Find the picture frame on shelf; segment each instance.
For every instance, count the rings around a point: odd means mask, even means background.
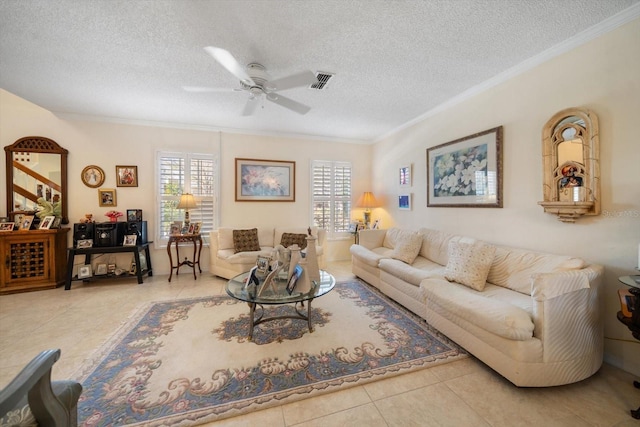
[[[15,223],[13,222],[2,222],[4,223],[0,223],[0,232],[14,231]]]
[[[194,234],[195,226],[195,222],[194,224],[193,222],[189,224],[189,228],[188,229],[187,234]]]
[[[193,234],[200,234],[202,227],[202,222],[199,221],[195,223]]]
[[[16,214],[15,214],[13,219],[16,226],[15,225],[15,229],[20,229],[23,219],[25,216],[25,214],[23,213],[18,213]]]
[[[51,215],[52,216],[45,216],[41,221],[38,228],[41,229],[50,229],[52,225],[54,220],[55,220],[55,216]]]
[[[132,257],[131,264],[130,263],[129,273],[130,275],[134,275],[137,274],[137,266],[135,261],[135,257]]]
[[[124,237],[123,246],[135,246],[137,241],[137,234],[132,234],[130,235],[125,235]]]
[[[116,207],[117,205],[116,190],[108,188],[102,188],[98,190],[99,206],[102,207]]]
[[[401,210],[411,210],[412,208],[412,195],[410,194],[402,194],[398,196],[398,209]]]
[[[53,229],[57,229],[61,228],[61,224],[62,218],[60,217],[55,217],[54,221],[52,223],[50,228]]]
[[[79,266],[78,271],[78,279],[90,278],[93,274],[92,273],[92,268],[90,264],[85,264],[87,265],[83,265]]]
[[[127,209],[126,211],[126,215],[127,221],[132,222],[141,222],[142,220],[142,210],[140,209]]]
[[[34,219],[34,215],[24,215],[21,220],[20,226],[19,230],[24,231],[26,231],[30,229]]]
[[[105,174],[103,170],[99,166],[93,165],[89,165],[84,168],[81,173],[81,179],[84,185],[91,188],[97,188],[101,186],[104,182],[105,178]]]
[[[503,208],[502,189],[502,162],[503,126],[497,127],[426,149],[427,171],[427,207],[490,207]]]
[[[410,164],[409,165],[405,165],[400,167],[399,170],[399,186],[402,187],[411,187],[412,183],[412,168]]]
[[[295,161],[267,160],[235,158],[235,201],[260,201],[283,202],[295,202]]]
[[[116,187],[138,187],[138,175],[137,166],[131,165],[116,165]]]
[[[173,235],[177,235],[181,234],[182,228],[182,222],[180,221],[175,221],[177,222],[173,222],[170,226],[170,234]]]
[[[108,272],[107,265],[106,263],[99,263],[101,264],[97,264],[95,274],[97,276],[107,275]]]
[[[93,247],[93,240],[91,239],[81,239],[77,241],[76,247],[79,248],[89,248]]]

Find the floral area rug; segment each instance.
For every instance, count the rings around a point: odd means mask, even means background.
[[[151,303],[134,314],[96,354],[79,375],[84,388],[78,406],[79,425],[86,426],[137,425],[196,425],[336,390],[466,357],[465,351],[433,329],[423,320],[399,306],[366,284],[354,280],[337,284],[332,292],[313,301],[311,313],[315,332],[310,333],[306,321],[287,319],[265,322],[255,327],[253,341],[248,340],[249,309],[247,304],[225,296],[217,296]],[[293,305],[265,306],[266,314],[271,316],[294,310]]]

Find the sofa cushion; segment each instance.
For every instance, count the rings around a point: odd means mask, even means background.
[[[383,242],[383,247],[390,249],[394,249],[398,243],[404,240],[409,236],[417,233],[422,234],[420,231],[411,230],[392,227],[386,231]]]
[[[418,256],[412,265],[408,265],[402,261],[384,258],[379,260],[379,269],[415,286],[419,286],[422,280],[426,278],[435,276],[444,277],[444,267],[441,266],[420,256]]]
[[[423,236],[423,241],[420,253],[421,256],[444,266],[448,263],[448,248],[449,242],[453,239],[459,239],[459,237],[452,234],[437,230],[433,230],[425,228],[421,228],[420,231]]]
[[[453,240],[449,242],[448,253],[448,262],[446,267],[445,276],[447,280],[456,282],[470,287],[481,292],[484,289],[487,277],[492,264],[495,252],[495,246],[478,243],[472,244]]]
[[[384,247],[377,248],[370,250],[360,245],[354,244],[349,248],[352,256],[356,258],[362,262],[373,267],[378,267],[380,260],[384,258],[390,258],[392,250]]]
[[[283,233],[281,239],[280,244],[286,248],[296,243],[300,249],[305,249],[307,245],[306,234],[290,233]]]
[[[455,283],[450,283],[445,280],[436,278],[427,278],[421,282],[420,289],[425,298],[441,307],[447,311],[487,331],[502,337],[513,340],[524,341],[533,338],[534,324],[530,314],[524,309],[508,302],[486,297],[484,293],[473,290],[463,285]]]
[[[550,273],[574,270],[584,268],[585,264],[584,260],[573,257],[539,253],[522,249],[509,248],[505,247],[497,247],[493,263],[489,271],[487,281],[494,284],[508,288],[531,296],[531,278],[534,273]]]
[[[404,231],[399,234],[399,238],[395,243],[394,249],[390,256],[393,258],[402,261],[408,264],[412,264],[416,258],[420,250],[422,243],[422,235],[416,232],[408,232]]]
[[[256,227],[252,229],[238,230],[233,230],[233,235],[234,249],[235,253],[253,251],[260,251],[260,245],[258,237],[258,231]]]

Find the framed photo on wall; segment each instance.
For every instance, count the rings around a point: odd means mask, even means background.
[[[452,141],[427,149],[426,153],[427,161],[427,207],[489,207],[502,208],[503,204],[502,195],[502,150],[503,126],[494,128]]]
[[[105,178],[105,174],[103,170],[99,167],[95,165],[89,165],[84,168],[81,173],[81,179],[84,185],[91,188],[96,188],[100,186],[104,183]]]
[[[399,186],[402,187],[411,187],[412,183],[411,181],[412,177],[412,174],[411,165],[404,165],[406,166],[401,166],[399,169]]]
[[[291,202],[295,202],[295,161],[264,160],[235,158],[235,201],[260,201]]]
[[[120,165],[116,165],[116,177],[117,187],[138,187],[138,177],[137,166],[127,165],[126,166]]]
[[[116,191],[117,190],[113,189],[102,188],[98,190],[99,204],[100,207],[116,207],[117,205],[116,195]]]
[[[411,203],[412,195],[410,194],[402,194],[398,196],[398,209],[403,210],[411,210]]]

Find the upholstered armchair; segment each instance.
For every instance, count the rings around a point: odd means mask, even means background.
[[[77,425],[77,403],[82,391],[82,385],[74,381],[51,381],[51,371],[54,363],[60,358],[61,350],[44,350],[24,367],[22,371],[0,392],[0,426],[11,425],[30,425],[63,427]]]

